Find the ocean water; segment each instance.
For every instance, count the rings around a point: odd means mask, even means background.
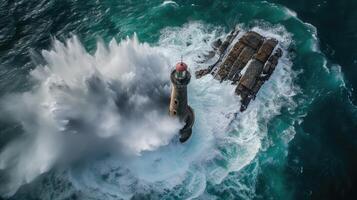
[[[357,180],[357,94],[356,90],[357,45],[357,3],[352,0],[333,1],[243,0],[148,1],[124,0],[85,1],[67,0],[4,0],[0,5],[0,199],[200,199],[355,199]],[[235,26],[243,31],[254,30],[265,36],[277,38],[284,53],[273,75],[244,113],[239,113],[239,99],[234,96],[234,87],[228,83],[219,83],[209,76],[199,79],[192,79],[188,89],[189,103],[195,110],[196,120],[191,139],[183,145],[176,142],[180,123],[167,117],[168,97],[170,93],[169,71],[182,57],[189,66],[191,73],[208,65],[199,61],[211,48],[211,42],[226,35]]]

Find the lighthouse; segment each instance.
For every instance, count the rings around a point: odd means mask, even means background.
[[[172,85],[172,89],[170,102],[169,113],[171,117],[177,117],[183,124],[184,122],[184,127],[180,131],[180,142],[183,143],[187,141],[190,137],[192,133],[192,127],[194,123],[194,113],[192,108],[188,105],[187,92],[187,85],[190,83],[191,75],[186,64],[182,62],[177,63],[174,70],[172,71],[170,76]]]

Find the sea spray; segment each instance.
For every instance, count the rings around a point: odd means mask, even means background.
[[[25,134],[6,148],[0,155],[0,166],[2,170],[8,170],[10,175],[9,181],[1,189],[1,195],[11,195],[24,183],[31,182],[34,178],[50,169],[57,162],[69,162],[99,154],[109,152],[121,155],[138,155],[145,151],[152,151],[163,145],[167,145],[177,133],[182,124],[167,116],[166,104],[169,93],[169,83],[167,75],[169,73],[168,62],[159,52],[145,44],[140,44],[135,35],[132,39],[128,39],[118,43],[113,39],[107,48],[99,44],[94,57],[86,52],[76,37],[71,38],[64,44],[55,39],[53,50],[41,52],[47,65],[38,67],[30,73],[37,83],[32,90],[23,94],[8,95],[1,103],[1,109],[9,117],[21,124]]]
[[[197,197],[203,194],[207,184],[220,184],[227,176],[231,172],[240,170],[252,162],[262,147],[269,148],[261,142],[267,138],[267,124],[274,116],[278,115],[282,105],[295,107],[292,98],[298,90],[292,83],[293,73],[288,54],[286,50],[284,56],[271,80],[264,86],[263,91],[252,104],[245,113],[236,114],[239,108],[239,99],[234,94],[234,86],[226,83],[221,84],[209,76],[198,80],[193,79],[189,87],[189,100],[196,113],[196,120],[192,137],[187,143],[180,145],[173,143],[150,152],[145,152],[139,157],[123,160],[113,157],[105,159],[105,162],[97,162],[91,167],[83,166],[75,168],[71,171],[71,178],[76,187],[92,196],[104,196],[109,199],[117,197],[127,199],[139,194],[150,194],[151,198],[159,197],[164,199],[174,196],[181,199],[188,199]],[[211,49],[211,42],[220,36],[220,28],[212,29],[209,25],[193,22],[178,28],[168,28],[162,31],[162,36],[155,48],[168,58],[172,66],[183,55],[184,60],[192,71],[202,67],[197,61]],[[257,27],[253,29],[263,34],[278,38],[284,51],[290,44],[291,38],[281,26],[268,30],[263,27]],[[111,187],[100,187],[98,192],[98,186],[103,184]],[[242,182],[241,187],[245,187]]]
[[[23,182],[29,182],[38,175],[45,172],[58,162],[82,160],[81,164],[68,167],[60,178],[71,183],[73,189],[81,191],[85,194],[85,198],[115,199],[119,198],[128,199],[138,194],[159,195],[164,198],[176,197],[187,199],[198,197],[204,193],[208,184],[220,184],[230,172],[239,171],[252,162],[262,147],[267,148],[262,142],[267,138],[267,122],[278,114],[282,106],[291,104],[296,89],[292,83],[293,71],[286,51],[276,71],[246,112],[238,114],[239,100],[234,94],[234,86],[227,83],[221,84],[209,76],[198,80],[193,79],[188,89],[190,103],[196,112],[196,121],[191,139],[183,145],[175,142],[175,135],[181,124],[167,118],[169,90],[169,73],[173,65],[182,57],[192,71],[205,66],[198,61],[211,50],[211,42],[223,35],[222,28],[203,24],[199,22],[191,22],[182,27],[164,29],[157,46],[150,47],[146,44],[140,44],[135,37],[118,43],[114,40],[107,46],[99,42],[97,50],[93,55],[86,52],[76,37],[69,40],[64,44],[55,40],[53,50],[42,52],[47,65],[36,68],[32,75],[39,84],[28,94],[36,99],[29,108],[35,119],[43,113],[47,113],[45,118],[52,121],[51,131],[36,132],[44,126],[39,119],[28,134],[30,138],[51,138],[58,137],[56,152],[49,160],[43,163],[47,166],[42,172],[33,173],[32,179],[15,183],[10,182],[6,192],[14,192]],[[291,42],[289,35],[282,27],[267,29],[256,26],[255,30],[266,35],[277,37],[285,51]],[[2,154],[1,159],[6,158],[10,159],[15,155],[7,153],[7,149],[11,149],[11,144]],[[35,144],[30,142],[21,149],[16,150],[17,155]],[[14,116],[15,120],[29,123],[27,117]],[[18,106],[23,104],[23,94],[17,94]],[[15,105],[9,114],[20,113]],[[13,171],[13,176],[17,175],[18,171]]]
[[[234,116],[238,100],[232,99],[234,86],[217,84],[210,77],[190,84],[189,93],[190,103],[194,104],[195,112],[202,116],[192,138],[195,143],[183,146],[170,144],[172,154],[166,153],[171,159],[157,160],[153,166],[149,161],[156,160],[153,153],[141,152],[141,162],[135,162],[127,167],[123,165],[130,160],[120,156],[91,154],[93,158],[80,160],[73,166],[60,170],[58,165],[45,161],[57,160],[57,152],[45,151],[41,157],[33,159],[33,148],[26,148],[27,152],[17,150],[32,143],[29,134],[18,140],[19,132],[24,132],[19,124],[0,125],[0,139],[1,152],[6,151],[15,153],[2,154],[0,159],[10,161],[0,163],[0,188],[4,189],[6,181],[24,183],[23,179],[15,179],[8,170],[15,170],[15,166],[1,171],[4,166],[12,166],[21,159],[23,165],[18,165],[18,178],[22,174],[28,174],[27,178],[36,177],[30,184],[25,184],[11,199],[119,199],[122,194],[124,200],[134,196],[138,199],[179,199],[197,197],[201,199],[307,199],[319,197],[330,198],[335,196],[341,199],[355,193],[350,183],[355,182],[353,166],[356,162],[355,157],[347,156],[353,149],[356,107],[353,103],[353,90],[351,86],[355,74],[351,67],[357,61],[353,57],[355,41],[352,37],[355,5],[351,3],[329,0],[319,4],[309,3],[305,4],[292,1],[254,1],[248,0],[200,1],[173,1],[153,0],[143,3],[139,1],[88,1],[14,0],[0,5],[2,16],[1,38],[0,89],[1,95],[28,90],[31,84],[25,76],[36,66],[28,60],[28,50],[50,48],[49,39],[54,36],[65,42],[70,32],[78,35],[86,48],[93,52],[96,38],[101,37],[106,41],[102,48],[107,46],[112,37],[119,39],[137,32],[141,41],[148,42],[168,59],[168,68],[175,64],[183,54],[184,60],[190,62],[190,69],[209,65],[199,63],[210,46],[202,43],[205,38],[208,43],[215,37],[221,37],[239,22],[247,31],[256,26],[265,33],[274,32],[274,37],[291,35],[290,45],[285,45],[282,71],[275,71],[272,78],[266,83],[250,106],[252,110],[248,117]],[[48,171],[42,175],[26,173],[34,167],[41,171]],[[188,148],[183,159],[172,156]],[[277,34],[273,31],[277,27],[284,27],[282,32]],[[11,116],[0,111],[0,116],[7,119]],[[56,141],[47,145],[55,151]],[[138,183],[148,186],[136,191]],[[169,178],[160,185],[158,181],[171,176],[176,178]],[[158,148],[154,152],[165,152],[165,148]],[[51,165],[36,166],[39,161]],[[38,143],[48,142],[44,136]],[[189,167],[200,157],[196,163],[195,168]],[[336,19],[329,23],[324,23],[327,19]],[[66,157],[77,152],[72,150]],[[203,54],[196,57],[195,51]],[[8,145],[17,138],[14,145]],[[133,153],[129,158],[138,157]],[[281,89],[285,91],[283,95],[279,93]],[[191,23],[199,19],[200,23]],[[103,54],[111,53],[107,49]],[[28,107],[34,106],[28,101]],[[244,144],[251,145],[244,149]]]

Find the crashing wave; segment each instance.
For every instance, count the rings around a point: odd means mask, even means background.
[[[74,161],[89,159],[91,162],[83,162],[79,165],[70,165],[61,177],[71,183],[76,190],[80,190],[88,197],[112,199],[122,198],[127,199],[139,194],[146,194],[152,191],[164,198],[171,196],[188,199],[198,197],[203,194],[208,184],[220,184],[230,172],[239,171],[251,163],[260,151],[267,148],[266,140],[268,122],[279,113],[282,106],[295,107],[293,96],[298,92],[292,81],[295,74],[288,53],[285,53],[270,81],[265,84],[255,100],[245,112],[236,114],[239,108],[239,100],[234,95],[234,86],[227,84],[221,84],[207,77],[198,80],[194,79],[189,86],[189,101],[196,113],[196,121],[191,139],[183,145],[171,142],[181,125],[167,117],[169,90],[169,72],[174,63],[182,56],[192,71],[199,68],[198,58],[207,53],[211,48],[210,43],[223,35],[222,28],[214,28],[194,21],[179,28],[168,28],[163,30],[157,47],[139,43],[136,37],[118,43],[113,40],[107,47],[100,42],[94,55],[89,54],[75,36],[64,44],[55,40],[53,50],[41,53],[47,64],[36,68],[30,75],[38,82],[32,91],[7,97],[2,107],[15,120],[20,122],[26,133],[21,139],[10,145],[0,154],[0,167],[11,171],[11,179],[0,192],[11,196],[23,183],[29,183],[40,174],[46,172],[58,163],[70,164]],[[286,50],[291,43],[291,37],[282,26],[275,27],[256,27],[252,29],[265,36],[270,36],[278,39],[282,49]],[[287,134],[287,142],[293,137],[294,131]],[[24,163],[34,163],[29,168],[23,169]],[[19,141],[23,142],[20,148],[16,148]],[[18,157],[14,162],[10,162],[14,157]]]

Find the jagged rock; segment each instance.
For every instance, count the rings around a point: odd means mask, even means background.
[[[230,71],[232,66],[237,59],[237,58],[243,50],[245,47],[245,45],[243,43],[239,42],[235,44],[229,53],[226,58],[221,65],[219,70],[218,71],[216,78],[223,81]]]
[[[202,69],[195,72],[196,79],[197,78],[198,79],[210,73],[210,70],[208,69]]]
[[[264,41],[264,37],[257,33],[252,31],[250,31],[243,35],[242,38],[239,40],[243,43],[248,46],[249,46],[254,49],[258,49],[263,41]]]
[[[256,49],[259,48],[262,43],[264,38],[260,35],[254,32],[248,32],[239,39],[239,40],[233,47],[228,54],[226,58],[221,65],[220,69],[219,69],[217,74],[216,79],[223,81],[227,79],[231,80],[235,77],[236,73],[239,73],[240,71],[247,63],[255,53]]]
[[[281,48],[278,48],[274,54],[276,56],[279,58],[282,57],[283,53]]]
[[[242,51],[238,57],[235,61],[228,75],[228,79],[230,80],[234,80],[233,79],[237,73],[241,73],[240,72],[253,56],[255,52],[255,50],[250,47],[246,46]]]
[[[215,50],[219,49],[219,48],[222,44],[222,40],[220,39],[217,40],[212,43],[213,50],[214,49]]]
[[[200,78],[205,75],[211,73],[214,77],[216,79],[220,81],[230,80],[233,84],[237,84],[235,92],[237,95],[241,96],[241,106],[240,110],[243,111],[247,108],[251,100],[255,98],[261,87],[270,77],[274,71],[283,52],[280,48],[276,48],[278,41],[272,38],[266,38],[253,31],[250,31],[244,34],[236,43],[232,44],[239,32],[238,30],[234,30],[228,35],[223,43],[219,40],[214,43],[213,46],[219,56],[219,60],[214,64],[205,69],[196,71],[196,78]]]
[[[209,51],[208,54],[203,55],[206,60],[207,60],[215,56],[215,52],[213,51]]]
[[[252,90],[258,80],[259,77],[263,69],[263,62],[262,64],[259,60],[253,59],[248,65],[246,70],[244,74],[242,76],[239,82],[239,84],[240,84],[249,90]]]
[[[256,55],[255,54],[255,59],[256,59],[262,62],[263,63],[265,63],[268,59],[271,54],[278,43],[275,39],[268,39],[266,40],[265,40],[261,47],[259,49]]]
[[[270,77],[270,76],[273,72],[278,63],[278,59],[282,56],[282,50],[279,48],[278,48],[275,53],[271,56],[270,56],[268,60],[265,64],[263,69],[263,73],[269,75],[268,78]]]
[[[226,39],[222,44],[219,49],[219,53],[222,54],[225,52],[228,47],[232,42],[237,35],[238,35],[239,31],[240,30],[236,29],[232,31],[231,32],[227,37]]]

